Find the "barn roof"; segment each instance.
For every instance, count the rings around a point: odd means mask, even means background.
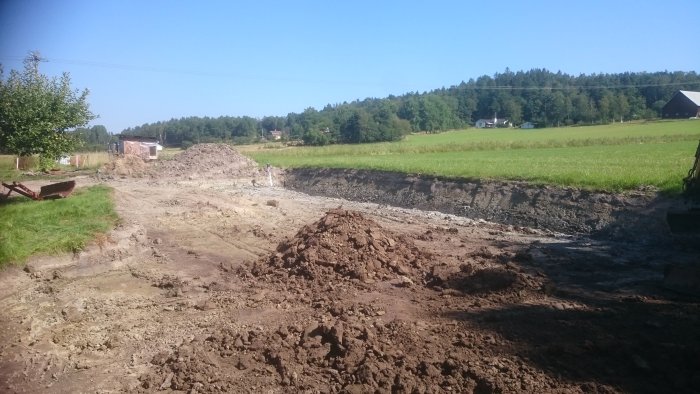
[[[679,92],[685,96],[692,101],[695,105],[700,106],[700,92],[690,91],[686,91],[680,90]]]

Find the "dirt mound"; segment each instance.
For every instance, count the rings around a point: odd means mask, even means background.
[[[229,145],[212,143],[194,145],[171,160],[156,161],[153,166],[153,176],[201,178],[209,179],[221,177],[240,178],[261,176],[261,171],[257,163],[245,156]]]
[[[392,279],[403,276],[414,281],[422,281],[422,270],[423,261],[429,260],[431,256],[417,248],[410,239],[383,229],[380,225],[358,212],[345,210],[339,208],[330,211],[321,219],[309,226],[305,226],[290,240],[280,243],[275,254],[260,261],[251,272],[258,277],[273,270],[285,270],[288,274],[310,279],[323,281],[335,277],[354,279],[365,282]]]
[[[126,155],[114,158],[100,169],[100,174],[103,174],[108,177],[142,177],[148,174],[149,170],[148,164],[140,157],[133,155]]]
[[[140,376],[141,387],[149,391],[160,389],[189,390],[200,392],[267,391],[271,388],[287,387],[283,392],[330,392],[353,393],[388,392],[408,393],[417,392],[548,392],[554,380],[516,361],[489,356],[482,343],[498,344],[500,340],[492,336],[464,331],[453,325],[437,324],[426,328],[400,320],[368,323],[375,315],[375,307],[365,304],[355,304],[330,317],[326,316],[271,328],[260,327],[250,330],[223,329],[185,343],[173,351],[156,354],[151,361],[153,371]]]
[[[439,263],[432,266],[426,276],[426,284],[436,290],[450,289],[464,294],[488,296],[505,301],[512,298],[518,299],[525,291],[536,292],[541,292],[546,285],[545,279],[532,272],[526,272],[518,262],[531,260],[532,256],[526,252],[512,253],[495,251],[485,248],[480,248],[466,256],[467,262],[457,265]]]

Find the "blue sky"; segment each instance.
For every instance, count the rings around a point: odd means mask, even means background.
[[[6,73],[11,69],[21,69],[21,59],[31,50],[38,50],[48,61],[41,64],[42,73],[53,76],[69,71],[75,88],[89,88],[91,110],[100,117],[90,124],[102,124],[116,134],[126,127],[186,116],[276,116],[358,99],[427,91],[499,72],[544,68],[574,75],[598,73],[673,71],[698,71],[700,56],[695,40],[700,34],[696,0],[636,1],[621,0],[587,1],[501,1],[479,2],[457,1],[259,1],[0,0],[0,60]]]

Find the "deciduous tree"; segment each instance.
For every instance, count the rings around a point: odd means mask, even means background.
[[[87,100],[88,90],[78,91],[71,88],[70,74],[65,73],[59,78],[49,78],[39,72],[38,66],[41,58],[38,52],[32,52],[24,59],[24,69],[21,73],[12,69],[6,81],[0,68],[0,147],[7,152],[23,156],[39,154],[42,169],[46,169],[52,161],[80,146],[81,141],[75,133],[71,133],[70,130],[84,125],[96,117],[90,112]]]

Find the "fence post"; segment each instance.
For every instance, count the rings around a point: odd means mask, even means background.
[[[17,156],[16,159],[16,170],[19,170],[19,156]]]

